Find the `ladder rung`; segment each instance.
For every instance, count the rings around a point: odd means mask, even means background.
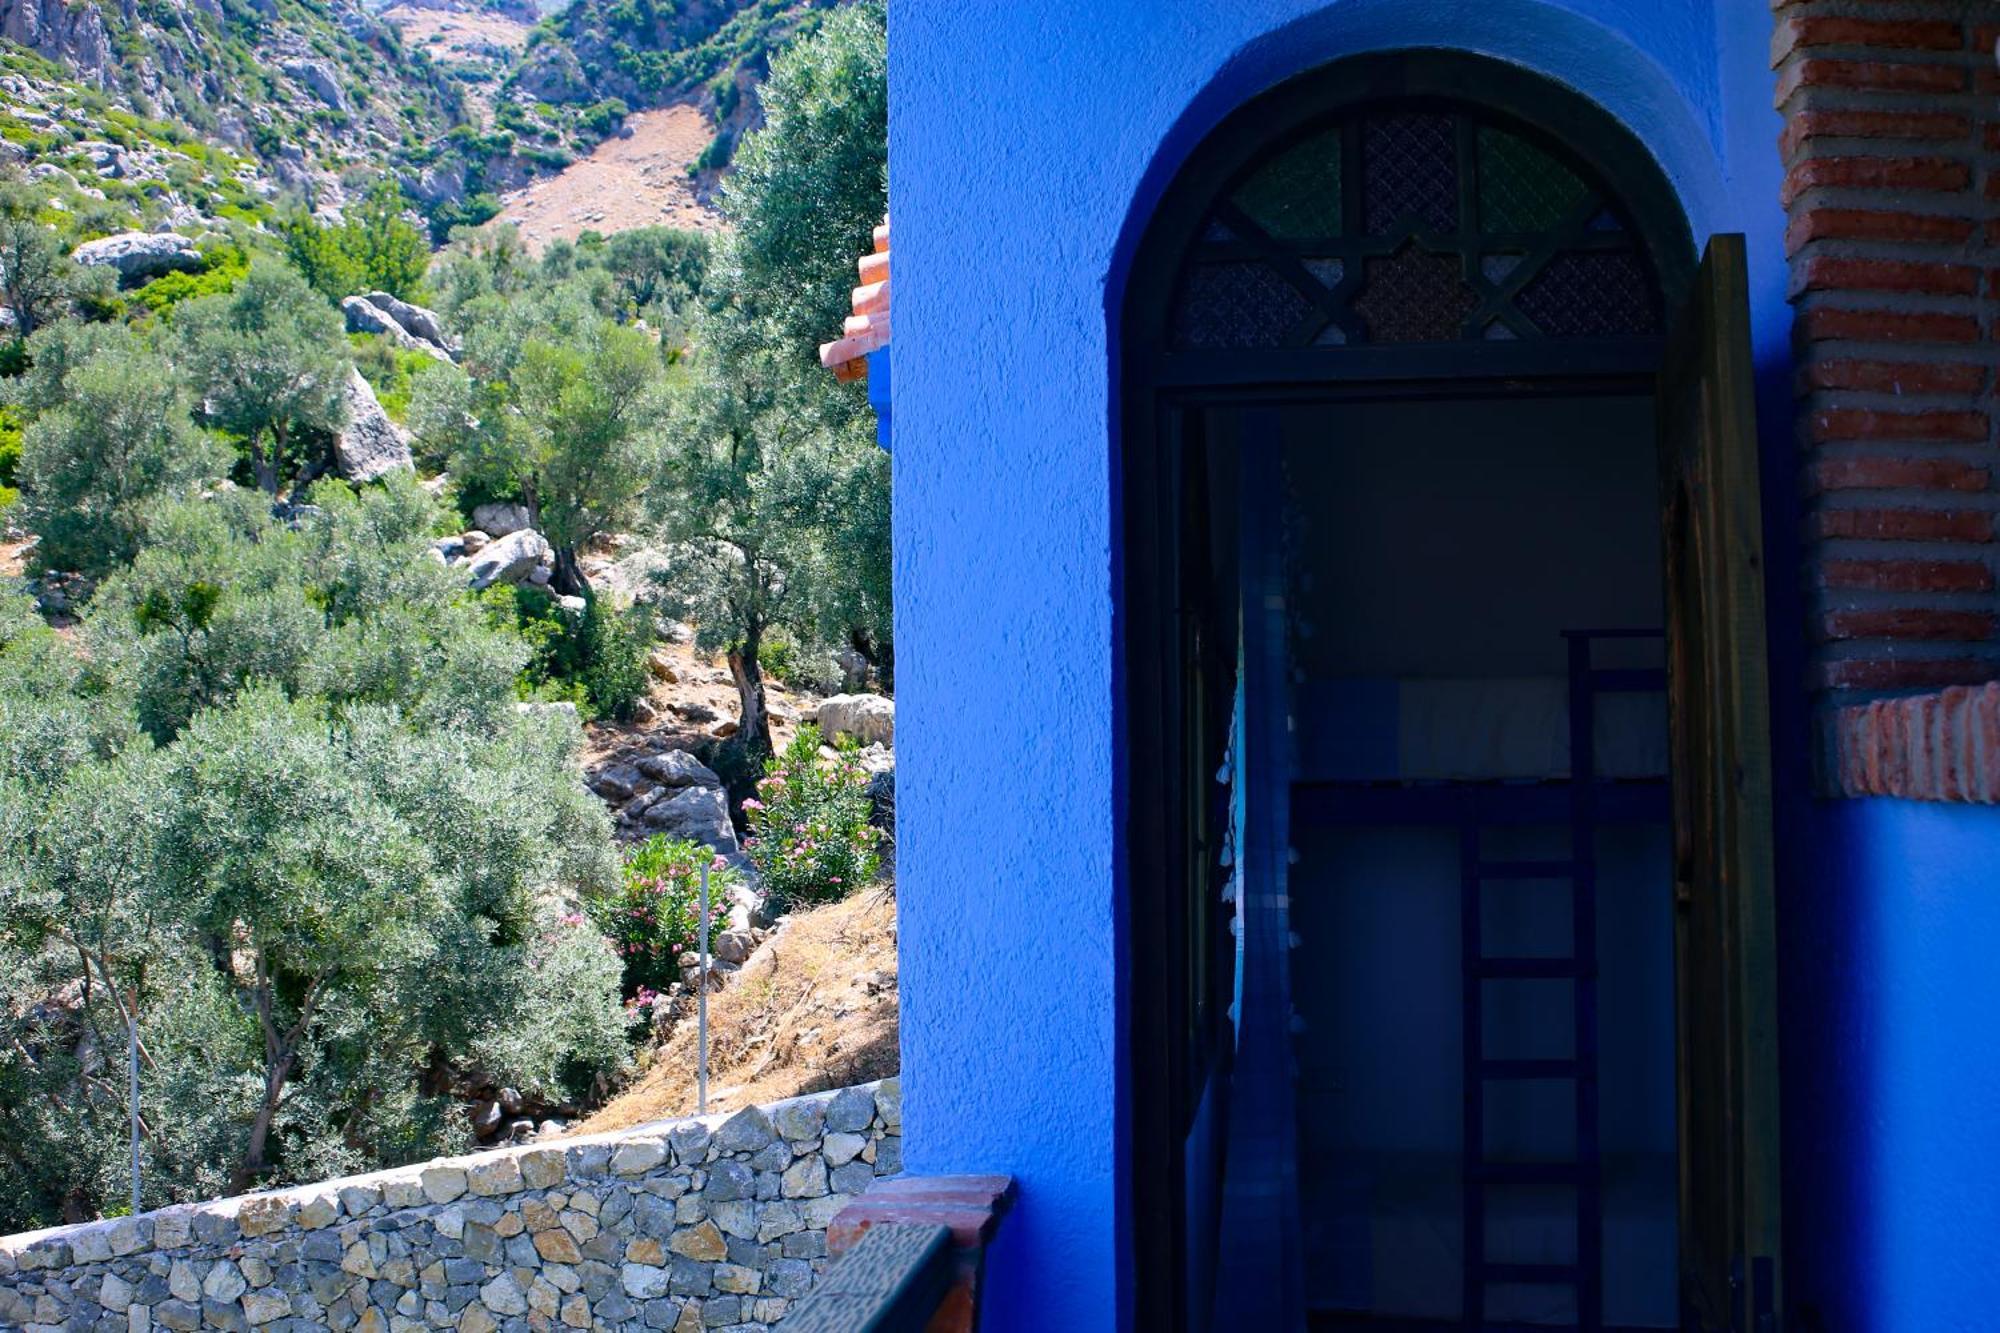
[[[1487,1262],[1479,1265],[1480,1275],[1485,1282],[1542,1285],[1574,1285],[1581,1279],[1581,1268],[1574,1264],[1517,1263]]]
[[[1589,689],[1595,693],[1663,692],[1667,687],[1667,673],[1661,669],[1614,669],[1594,669],[1588,676]]]
[[[1500,1080],[1533,1080],[1595,1078],[1595,1070],[1585,1070],[1581,1062],[1571,1058],[1537,1058],[1533,1059],[1481,1059],[1478,1072],[1482,1078]]]
[[[1476,869],[1477,877],[1485,880],[1504,879],[1553,879],[1572,878],[1578,873],[1579,863],[1573,860],[1522,860],[1511,861],[1481,862]]]
[[[1586,968],[1574,957],[1481,957],[1475,961],[1476,974],[1483,978],[1518,979],[1584,979],[1594,974],[1594,970]]]
[[[1519,1185],[1580,1183],[1584,1174],[1581,1164],[1574,1162],[1479,1162],[1472,1167],[1472,1175],[1483,1183]]]

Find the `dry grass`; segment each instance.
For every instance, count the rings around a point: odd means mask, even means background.
[[[558,174],[537,181],[504,197],[497,223],[515,223],[528,250],[538,254],[551,239],[574,239],[587,229],[607,235],[641,226],[660,225],[687,230],[714,231],[722,226],[720,215],[703,201],[686,172],[715,136],[709,118],[693,105],[679,104],[632,114],[624,123],[625,132],[606,140]]]
[[[746,962],[723,990],[710,996],[711,1066],[709,1110],[727,1110],[888,1077],[898,1069],[895,899],[891,890],[877,887],[842,902],[798,913]],[[643,1075],[602,1109],[571,1128],[574,1134],[599,1133],[696,1112],[696,1024],[690,1000],[666,1042],[656,1049]]]

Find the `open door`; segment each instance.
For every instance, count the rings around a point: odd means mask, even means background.
[[[1761,520],[1744,243],[1739,235],[1718,235],[1711,241],[1669,346],[1659,394],[1666,511],[1671,730],[1673,749],[1682,1269],[1685,1319],[1692,1329],[1776,1333],[1781,1305],[1774,873]]]

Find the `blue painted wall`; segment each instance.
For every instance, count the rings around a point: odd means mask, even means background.
[[[1994,1328],[2000,1312],[2000,810],[1874,800],[1825,803],[1807,812],[1813,846],[1781,902],[1786,922],[1787,1217],[1794,1303],[1819,1312],[1829,1333],[1966,1333]]]
[[[1021,1203],[993,1255],[992,1328],[1115,1329],[1129,1304],[1119,1173],[1167,1166],[1122,1160],[1118,739],[1114,339],[1126,265],[1153,203],[1189,150],[1237,104],[1291,75],[1360,51],[1453,45],[1538,69],[1595,99],[1637,131],[1681,193],[1697,235],[1736,229],[1751,234],[1759,357],[1773,385],[1782,381],[1787,327],[1766,5],[1745,0],[1269,0],[1012,0],[1008,4],[890,0],[891,192],[896,229],[895,454],[904,1067],[909,1165],[916,1171],[1006,1170],[1021,1178]],[[1793,494],[1784,422],[1774,421],[1772,494]]]

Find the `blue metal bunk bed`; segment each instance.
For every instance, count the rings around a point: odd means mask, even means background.
[[[1464,1109],[1462,1149],[1463,1241],[1460,1327],[1493,1333],[1540,1332],[1560,1325],[1488,1321],[1489,1287],[1564,1287],[1575,1291],[1576,1330],[1603,1331],[1602,1168],[1599,1139],[1597,961],[1597,830],[1607,823],[1666,823],[1671,815],[1666,777],[1605,779],[1597,765],[1597,702],[1606,695],[1665,692],[1666,670],[1599,666],[1594,648],[1603,642],[1663,640],[1659,630],[1603,629],[1566,631],[1569,776],[1557,780],[1390,782],[1296,781],[1292,788],[1292,821],[1300,827],[1415,825],[1453,827],[1459,840]],[[1526,1081],[1571,1083],[1577,1124],[1572,1160],[1497,1160],[1487,1154],[1486,1091],[1497,1084]],[[1488,1057],[1484,1050],[1486,983],[1523,979],[1567,981],[1573,985],[1571,1054],[1561,1058]],[[1575,1189],[1576,1257],[1567,1263],[1509,1263],[1489,1256],[1488,1189],[1515,1185],[1564,1185]],[[1570,886],[1572,951],[1566,956],[1489,956],[1484,942],[1482,900],[1488,885],[1519,880],[1566,881]],[[1489,859],[1481,835],[1490,828],[1567,825],[1571,852],[1558,860]]]

